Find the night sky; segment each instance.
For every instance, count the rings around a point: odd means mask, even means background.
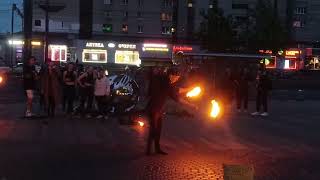
[[[23,0],[0,0],[0,33],[12,32],[11,31],[11,12],[12,4],[15,3],[16,3],[18,7],[22,12],[22,6]],[[21,18],[15,13],[15,18],[14,25],[15,23],[14,30],[15,32],[20,31],[21,31],[22,26],[21,25]]]

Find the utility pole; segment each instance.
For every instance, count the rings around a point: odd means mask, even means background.
[[[16,9],[16,4],[12,4],[11,20],[11,42],[13,42],[14,32],[14,13]],[[13,66],[14,50],[14,48],[13,43],[11,44],[10,59],[10,64],[12,68]]]
[[[33,0],[25,0],[23,1],[24,17],[24,21],[23,25],[24,33],[24,40],[23,57],[24,63],[26,63],[28,59],[31,55],[31,47],[32,29],[33,11]]]
[[[45,39],[44,43],[45,41],[44,57],[44,59],[45,63],[48,57],[48,40],[49,24],[49,0],[46,0],[46,5],[45,3],[46,8],[45,13]]]

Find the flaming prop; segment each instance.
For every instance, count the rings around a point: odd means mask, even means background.
[[[217,101],[213,100],[211,102],[211,106],[210,117],[215,118],[217,118],[220,112],[220,107]]]
[[[140,121],[138,121],[139,126],[142,127],[144,126],[144,122]]]
[[[190,98],[195,97],[196,97],[200,95],[201,91],[201,88],[197,86],[197,87],[194,88],[186,94],[186,97],[192,97]]]

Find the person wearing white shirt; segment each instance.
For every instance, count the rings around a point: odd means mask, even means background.
[[[108,118],[106,113],[107,105],[107,100],[110,93],[110,83],[108,79],[105,75],[105,71],[101,68],[98,69],[97,77],[95,81],[94,92],[95,98],[98,108],[98,114],[97,118],[100,119],[104,117],[106,119]]]

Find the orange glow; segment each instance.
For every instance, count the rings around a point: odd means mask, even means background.
[[[138,121],[139,126],[142,127],[144,126],[144,122],[140,121]]]
[[[289,50],[285,52],[285,55],[288,56],[296,56],[297,54],[301,54],[301,51],[295,50]]]
[[[211,108],[210,117],[215,118],[217,118],[220,112],[220,107],[217,101],[213,100],[211,102]]]
[[[2,83],[4,79],[3,78],[0,74],[0,85]]]
[[[194,88],[186,94],[186,97],[195,97],[199,96],[201,92],[201,88],[197,86],[197,87]]]

